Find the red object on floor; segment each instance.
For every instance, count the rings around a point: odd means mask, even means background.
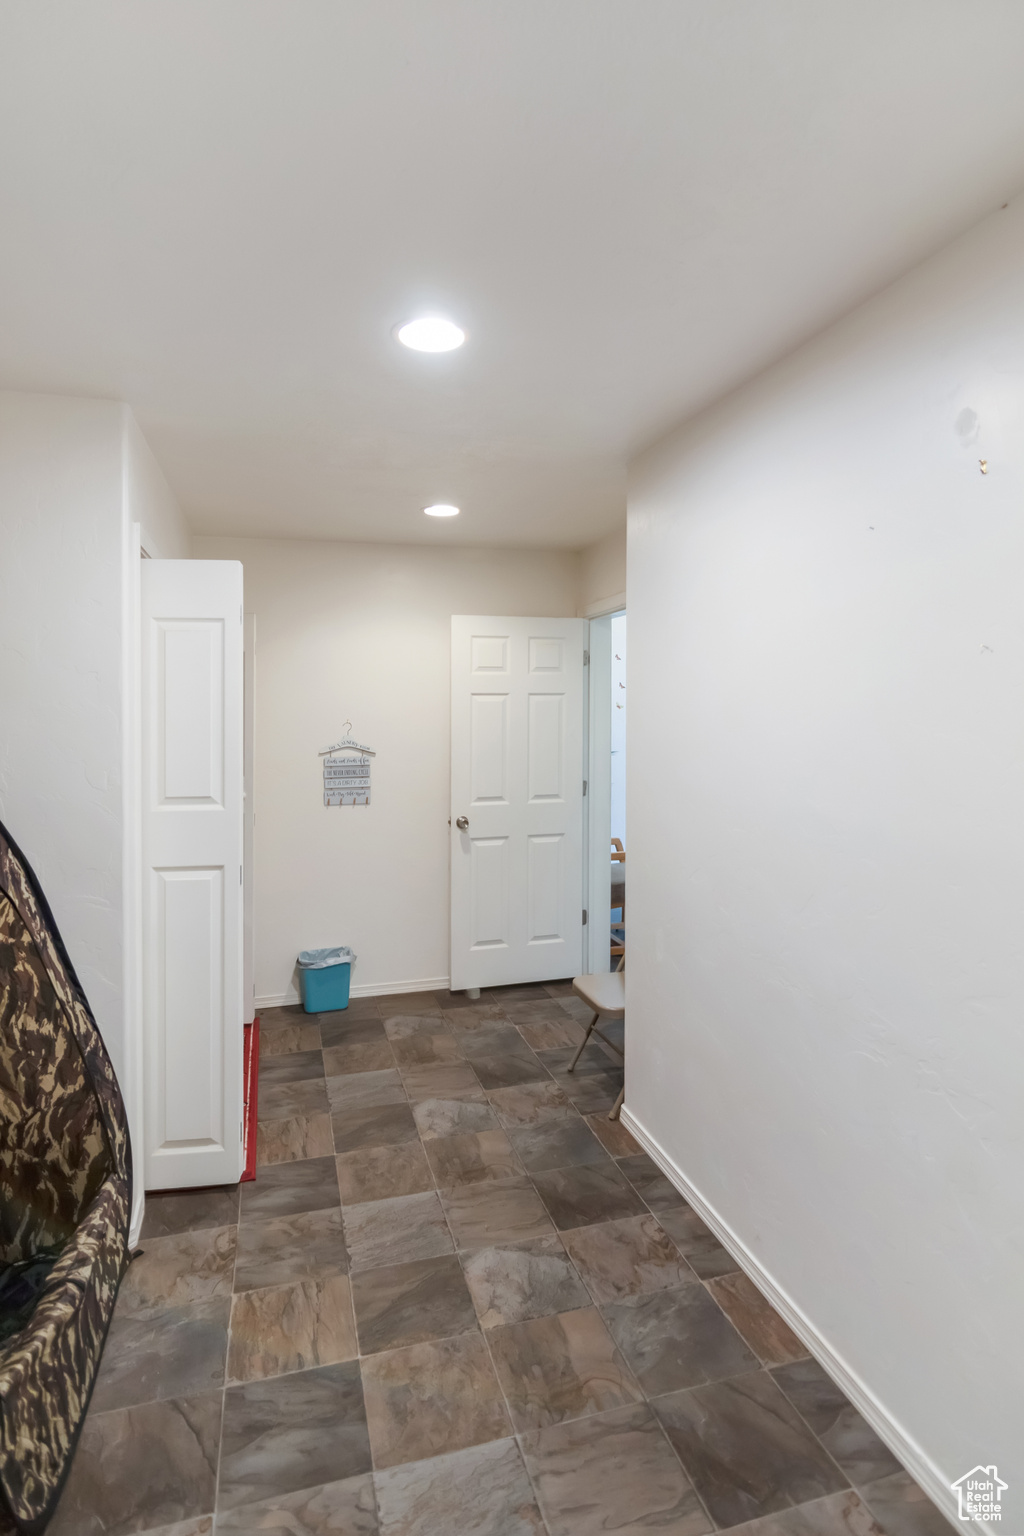
[[[244,1168],[239,1182],[254,1181],[256,1176],[256,1143],[259,1049],[259,1030],[260,1022],[257,1015],[252,1023],[244,1026],[243,1068],[244,1080],[243,1130]]]

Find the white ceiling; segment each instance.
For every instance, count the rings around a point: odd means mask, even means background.
[[[622,523],[627,456],[1004,201],[1024,182],[1024,4],[1012,0],[218,0],[0,0],[0,383],[8,387],[116,396],[131,403],[196,530],[313,537],[578,546]],[[445,357],[410,354],[391,339],[394,324],[426,309],[444,310],[470,330],[467,346]],[[460,503],[462,517],[438,524],[418,509],[438,499]]]

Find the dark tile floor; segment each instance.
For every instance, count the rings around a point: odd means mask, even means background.
[[[445,992],[354,1002],[345,1013],[310,1018],[297,1009],[270,1010],[262,1020],[258,1179],[237,1189],[149,1196],[142,1248],[124,1284],[80,1448],[51,1536],[250,1536],[693,1536],[737,1528],[747,1536],[946,1536],[947,1524],[624,1128],[606,1119],[622,1083],[615,1057],[592,1044],[572,1077],[566,1070],[586,1016],[566,984],[500,989],[474,1004]]]

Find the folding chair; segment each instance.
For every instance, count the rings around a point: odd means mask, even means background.
[[[625,1010],[624,983],[624,959],[621,959],[617,971],[580,976],[573,979],[573,990],[594,1012],[594,1016],[586,1031],[584,1038],[568,1069],[570,1073],[574,1070],[592,1034],[596,1033],[624,1062],[624,1053],[615,1042],[609,1039],[598,1026],[598,1020],[617,1021],[623,1019]],[[618,1119],[624,1099],[624,1086],[607,1118],[611,1120]]]

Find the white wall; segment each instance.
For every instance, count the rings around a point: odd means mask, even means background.
[[[1024,1530],[1024,1146],[1024,203],[1018,201],[644,458],[633,469],[629,519],[630,718],[629,723],[630,928],[628,1106],[634,1122],[789,1303],[834,1368],[845,1367],[933,1493],[980,1461],[997,1464],[1010,1489],[1003,1527]]]
[[[138,552],[134,523],[153,554],[187,554],[188,527],[130,411],[118,402],[0,391],[0,817],[35,869],[100,1026],[123,1090],[136,1145],[141,1145],[138,1015],[136,608]]]
[[[117,402],[0,392],[0,816],[36,871],[120,1074],[124,1067],[122,1003],[122,489],[122,408]]]
[[[587,617],[611,612],[623,606],[626,587],[626,566],[627,546],[626,531],[623,527],[581,550],[581,565],[579,613]]]
[[[180,559],[189,558],[191,551],[191,533],[177,500],[131,411],[123,407],[126,516],[140,524],[142,547],[150,558]]]
[[[256,991],[261,1006],[294,997],[294,960],[300,948],[348,943],[359,956],[352,985],[369,992],[444,984],[448,975],[450,616],[454,613],[572,616],[578,603],[579,556],[574,553],[200,537],[192,545],[196,558],[240,559],[244,566],[246,610],[256,614],[255,825]],[[321,750],[339,738],[344,720],[351,719],[355,738],[376,750],[370,807],[326,808],[322,804]]]

